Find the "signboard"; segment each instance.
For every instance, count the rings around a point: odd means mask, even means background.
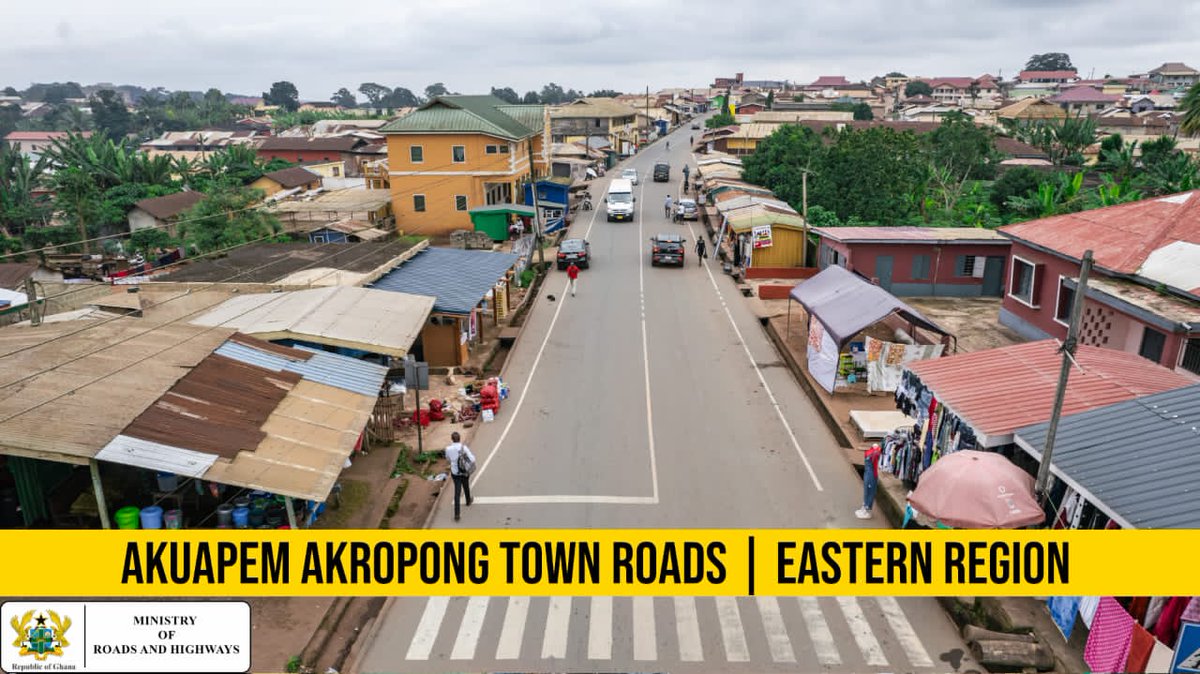
[[[410,389],[428,390],[429,386],[429,382],[428,363],[416,361],[410,358],[405,360],[404,365],[406,387]]]
[[[1174,658],[1170,671],[1174,673],[1185,673],[1189,674],[1200,672],[1200,623],[1190,623],[1184,622],[1176,645]]]
[[[772,229],[771,225],[761,225],[752,227],[752,232],[753,248],[756,249],[771,247],[773,244],[772,233]]]

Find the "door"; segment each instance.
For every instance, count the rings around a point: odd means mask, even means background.
[[[1005,258],[997,256],[988,256],[985,261],[982,289],[981,294],[984,296],[991,296],[998,297],[1003,296],[1003,271]]]
[[[881,255],[876,257],[875,266],[875,276],[878,280],[880,287],[890,292],[892,287],[893,269],[893,257],[889,255]]]

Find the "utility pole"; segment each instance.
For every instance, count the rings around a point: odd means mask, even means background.
[[[537,183],[534,177],[533,166],[533,141],[531,136],[528,140],[529,153],[530,157],[530,188],[535,212],[534,215],[535,241],[538,252],[538,261],[539,267],[544,273],[545,267],[542,215],[538,199]],[[589,138],[585,135],[585,147]],[[564,227],[567,213],[564,211]],[[566,209],[569,210],[569,203]]]
[[[802,213],[803,225],[802,248],[802,254],[801,259],[802,265],[807,265],[807,249],[809,229],[808,221],[807,198],[807,177],[810,171],[806,168],[802,170]]]
[[[1087,281],[1094,262],[1092,250],[1088,249],[1083,258],[1078,281],[1073,298],[1068,334],[1060,350],[1063,356],[1044,448],[1038,472],[1035,490],[1044,499],[1048,497],[1048,488],[1052,456],[1070,372],[1077,345],[1077,337],[1086,296]]]

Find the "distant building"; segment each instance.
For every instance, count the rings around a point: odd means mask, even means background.
[[[1189,87],[1200,81],[1200,72],[1181,62],[1172,62],[1161,65],[1148,73],[1149,79],[1162,87],[1171,89],[1183,87]]]
[[[286,190],[306,191],[321,188],[322,176],[303,167],[296,166],[267,173],[250,184],[251,188],[261,190],[267,198]]]
[[[630,155],[636,150],[639,134],[637,121],[639,112],[644,112],[645,108],[636,108],[608,98],[581,98],[569,104],[550,110],[551,140],[556,143],[570,143],[578,141],[591,143],[593,138],[600,137],[606,139],[610,147],[623,156]]]
[[[334,137],[272,137],[264,139],[260,144],[257,151],[259,157],[266,160],[278,158],[295,163],[343,161],[345,175],[354,176],[362,175],[362,165],[369,161],[381,158],[385,155],[381,145],[374,147],[366,140],[352,136],[338,136]]]
[[[43,153],[52,146],[56,140],[68,138],[69,133],[60,131],[12,131],[4,137],[5,143],[17,146],[18,152],[25,154],[38,155]],[[86,131],[79,134],[84,137],[90,137],[92,132]]]
[[[1107,94],[1097,89],[1090,87],[1072,87],[1048,99],[1052,103],[1059,105],[1069,113],[1078,114],[1087,114],[1096,112],[1115,105],[1122,100],[1122,96],[1115,94]]]
[[[153,228],[165,228],[170,234],[175,235],[174,225],[181,217],[185,213],[204,199],[204,195],[194,191],[184,191],[164,196],[145,199],[138,201],[128,215],[128,221],[130,232]]]

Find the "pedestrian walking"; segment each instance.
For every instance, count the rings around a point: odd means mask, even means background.
[[[704,258],[706,257],[706,242],[702,235],[698,237],[695,249],[698,261],[698,266],[702,266]]]
[[[573,262],[571,262],[566,270],[569,279],[570,291],[573,298],[576,294],[577,279],[580,271],[579,267]]]
[[[872,511],[879,479],[878,473],[881,448],[879,444],[875,442],[866,452],[864,456],[864,472],[863,476],[864,482],[863,507],[854,513],[860,519],[871,519]]]
[[[672,216],[673,208],[673,201],[671,195],[668,194],[665,199],[665,216],[669,218]]]
[[[451,476],[454,486],[454,521],[460,521],[460,498],[465,492],[466,506],[470,506],[474,502],[470,492],[469,483],[470,474],[474,469],[476,459],[467,446],[461,442],[461,435],[456,431],[451,436],[452,443],[445,448],[445,455],[449,464]]]

